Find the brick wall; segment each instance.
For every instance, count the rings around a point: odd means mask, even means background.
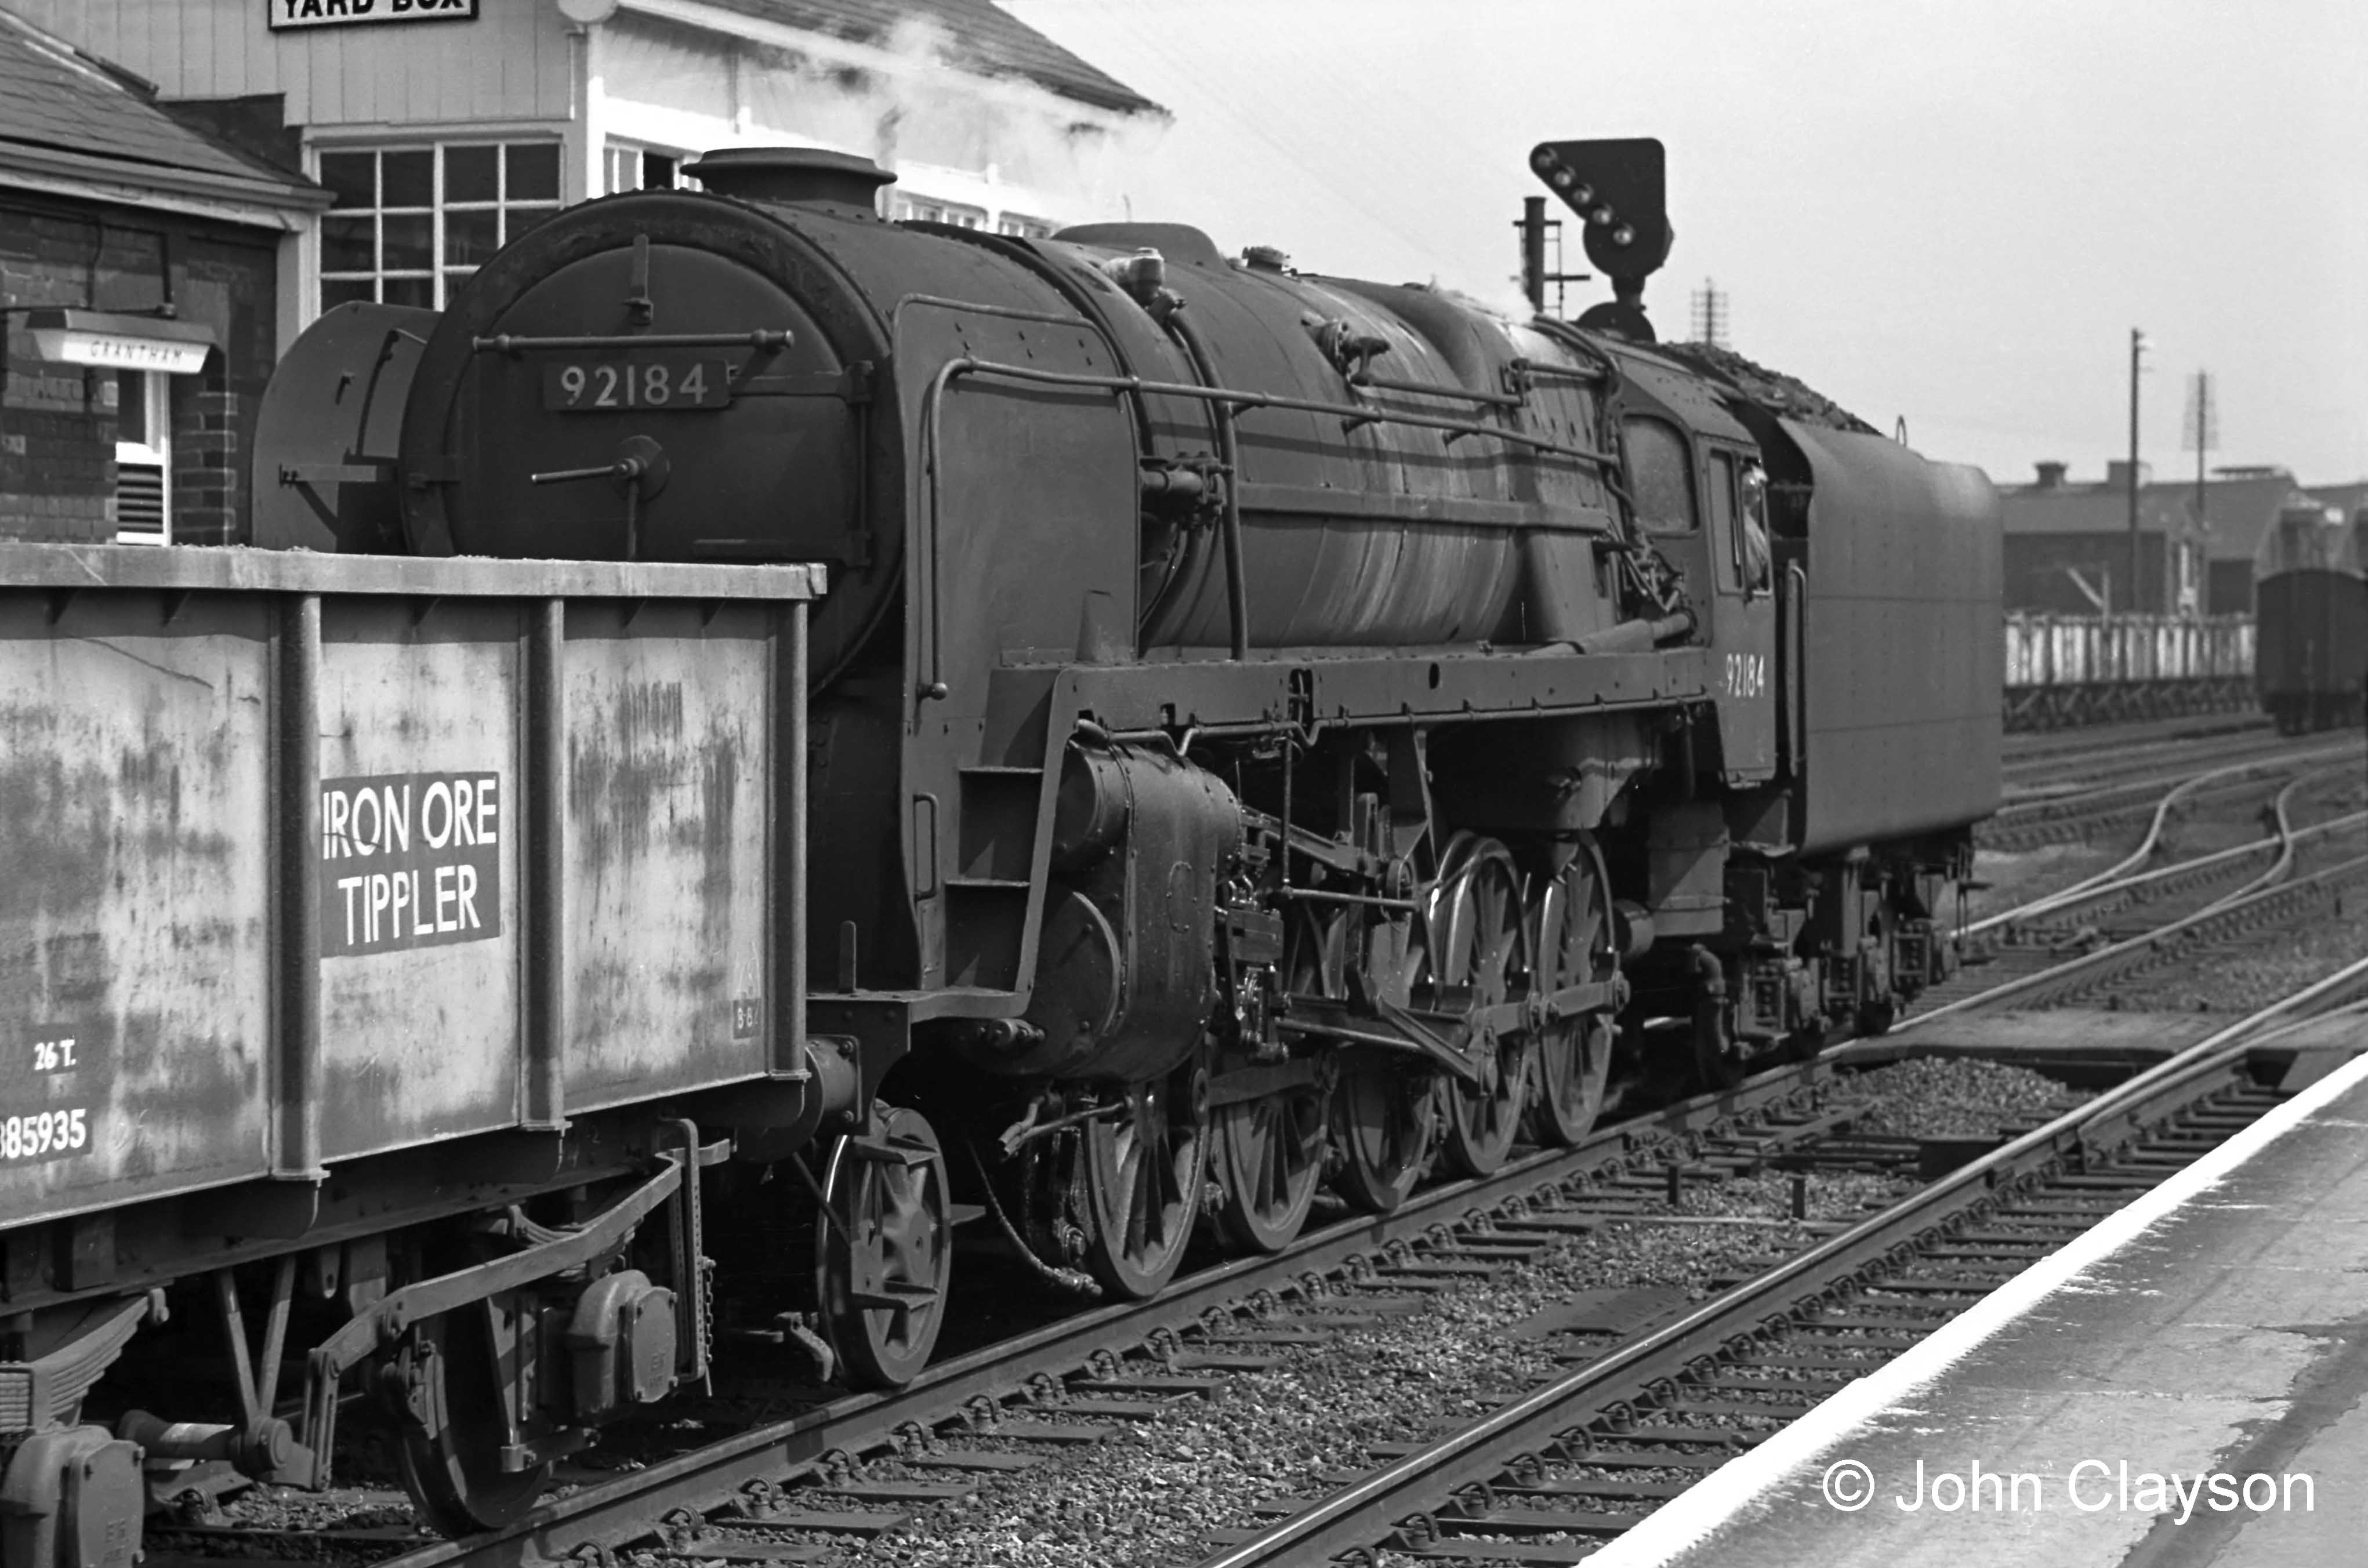
[[[257,406],[274,359],[276,235],[264,232],[124,208],[46,200],[0,189],[0,305],[7,306],[5,354],[0,354],[0,538],[104,542],[114,538],[115,448],[119,427],[116,373],[37,359],[22,307],[50,305],[139,312],[162,303],[167,257],[178,317],[212,326],[218,345],[199,373],[169,378],[173,535],[177,543],[233,543],[248,538],[251,506],[245,469]]]
[[[111,375],[38,360],[20,308],[6,314],[5,383],[0,383],[0,535],[41,540],[94,541],[110,538],[113,530],[113,446],[116,426]],[[97,228],[53,216],[0,209],[0,303],[13,307],[86,304],[90,270],[97,258]]]

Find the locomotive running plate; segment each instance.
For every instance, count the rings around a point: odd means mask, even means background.
[[[547,411],[588,412],[717,409],[730,403],[729,369],[725,359],[648,352],[617,359],[549,361],[543,366],[542,405]]]

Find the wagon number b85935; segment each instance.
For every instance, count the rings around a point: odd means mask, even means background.
[[[547,411],[590,412],[716,409],[730,403],[730,379],[726,360],[683,355],[637,355],[622,359],[547,361],[542,368],[542,405]]]

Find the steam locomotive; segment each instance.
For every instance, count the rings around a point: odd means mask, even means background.
[[[504,1523],[599,1423],[703,1373],[719,1323],[783,1323],[853,1384],[898,1385],[922,1371],[948,1312],[951,1227],[973,1210],[1042,1273],[1133,1298],[1159,1291],[1203,1221],[1234,1249],[1284,1248],[1326,1187],[1356,1210],[1387,1212],[1432,1171],[1492,1172],[1520,1141],[1575,1142],[1624,1087],[1656,1078],[1731,1084],[1756,1060],[1886,1022],[1952,963],[1952,916],[1998,784],[2000,536],[1994,494],[1976,470],[1928,461],[1789,380],[1721,351],[1656,344],[1640,296],[1669,244],[1658,143],[1563,142],[1532,155],[1616,295],[1577,321],[1509,320],[1442,290],[1326,278],[1177,224],[1094,224],[1039,241],[876,217],[880,168],[829,152],[735,148],[692,166],[705,191],[623,194],[566,210],[512,242],[439,314],[361,303],[328,312],[282,363],[256,437],[256,543],[291,553],[224,580],[287,587],[290,648],[322,647],[321,585],[350,586],[370,648],[336,689],[442,706],[293,728],[270,928],[310,941],[283,992],[341,1027],[240,1090],[317,1158],[273,1157],[268,1197],[313,1187],[313,1210],[251,1225],[241,1173],[177,1180],[174,1224],[246,1272],[163,1247],[111,1271],[9,1276],[41,1324],[17,1364],[72,1354],[87,1387],[142,1321],[128,1307],[97,1350],[65,1315],[143,1286],[321,1333],[292,1426],[252,1387],[245,1422],[178,1449],[281,1479],[324,1480],[341,1376],[376,1365],[415,1496],[450,1530]],[[386,955],[375,922],[447,940],[444,870],[305,857],[410,853],[440,790],[448,839],[494,800],[520,802],[478,854],[514,981],[485,982],[483,1017],[442,995],[462,945]],[[168,1187],[138,1161],[84,1204],[137,1221]],[[422,745],[423,773],[303,760],[320,744]],[[446,660],[450,601],[478,573],[482,655]],[[195,936],[139,949],[152,966],[203,962],[199,912],[170,908]],[[80,1456],[131,1444],[65,1403]],[[811,613],[761,608],[828,578]],[[467,786],[438,745],[487,757]],[[196,681],[154,700],[217,700]]]

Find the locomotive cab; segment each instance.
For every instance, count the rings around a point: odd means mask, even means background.
[[[1623,445],[1639,524],[1686,581],[1699,640],[1713,650],[1716,693],[1729,699],[1715,710],[1715,774],[1729,787],[1748,788],[1771,780],[1778,767],[1773,697],[1779,675],[1763,482],[1748,492],[1748,478],[1759,470],[1758,443],[1701,380],[1643,350],[1617,350],[1622,364]]]

